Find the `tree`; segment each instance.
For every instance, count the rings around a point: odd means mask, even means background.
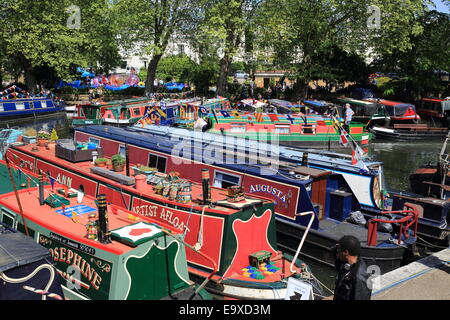
[[[37,72],[39,68],[44,68],[53,72],[61,78],[69,78],[75,75],[76,66],[86,67],[99,65],[109,67],[119,62],[118,50],[113,32],[110,26],[110,5],[108,0],[85,1],[65,0],[56,1],[48,0],[33,1],[23,0],[3,0],[0,10],[1,23],[0,36],[4,44],[6,58],[19,70],[24,72],[28,89],[34,92],[37,84]]]
[[[388,54],[381,55],[378,59],[374,61],[374,65],[379,71],[386,72],[397,72],[402,75],[402,79],[390,82],[386,87],[392,92],[400,94],[399,90],[410,89],[409,95],[416,95],[416,98],[423,96],[436,94],[443,91],[442,84],[439,77],[436,73],[438,71],[450,71],[450,39],[448,36],[448,30],[450,30],[450,15],[432,10],[417,19],[423,29],[422,33],[418,35],[411,35],[409,40],[411,44],[411,48],[409,50],[402,52],[395,50]]]
[[[230,72],[233,61],[244,42],[243,36],[246,30],[248,30],[257,7],[262,2],[259,0],[211,0],[207,2],[204,20],[199,29],[203,34],[203,42],[215,43],[215,46],[221,51],[220,58],[220,71],[217,83],[217,95],[224,95],[227,90],[227,78]]]
[[[394,0],[372,1],[369,7],[366,1],[361,0],[351,1],[331,1],[311,0],[306,1],[288,0],[267,0],[260,6],[257,16],[259,50],[267,52],[272,55],[277,66],[288,69],[292,69],[293,75],[296,79],[295,94],[296,99],[306,95],[309,81],[321,76],[323,68],[323,56],[328,55],[331,50],[336,47],[352,55],[366,57],[396,50],[403,52],[411,47],[409,35],[421,34],[421,26],[416,22],[416,17],[424,12],[425,6],[429,1],[415,0],[400,3]],[[378,12],[381,20],[378,20]]]
[[[174,80],[178,82],[191,82],[193,73],[196,67],[196,63],[189,58],[188,56],[184,55],[170,55],[162,58],[158,66],[156,75],[158,79],[162,79],[168,82]]]
[[[136,51],[139,53],[151,56],[148,67],[145,92],[149,94],[154,92],[154,83],[159,62],[167,50],[168,46],[170,40],[182,35],[182,30],[189,29],[199,8],[196,1],[186,0],[115,0],[115,10],[116,20],[120,25],[120,44],[128,51]]]

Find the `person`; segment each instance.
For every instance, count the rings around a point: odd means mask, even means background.
[[[368,286],[369,276],[367,272],[367,267],[360,255],[361,248],[359,240],[353,236],[348,235],[342,237],[339,241],[334,250],[335,254],[335,266],[337,274],[336,278],[334,296],[333,300],[370,300],[371,296],[371,291]]]
[[[349,132],[349,126],[352,120],[353,114],[354,116],[354,112],[351,108],[350,104],[346,103],[348,104],[345,104],[345,117],[344,126],[343,126],[346,131]]]

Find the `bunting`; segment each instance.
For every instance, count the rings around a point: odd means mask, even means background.
[[[255,113],[254,115],[256,119],[257,122],[262,122],[264,121],[263,116],[263,114],[261,113]]]
[[[292,118],[290,114],[289,115],[288,113],[287,118],[290,122],[292,124],[294,124],[294,120],[296,119]]]
[[[223,117],[228,118],[232,117],[231,116],[227,111],[223,110],[220,111],[223,116]]]

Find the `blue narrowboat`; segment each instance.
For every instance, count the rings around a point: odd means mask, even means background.
[[[14,120],[26,116],[37,116],[46,115],[50,114],[64,111],[64,107],[57,102],[53,99],[49,97],[40,97],[38,98],[10,99],[4,100],[0,100],[0,120],[5,120],[9,119]]]

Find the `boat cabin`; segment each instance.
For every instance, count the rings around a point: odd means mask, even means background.
[[[433,120],[442,121],[448,122],[448,118],[450,117],[450,99],[426,98],[422,98],[419,102],[417,110],[418,114],[424,117],[428,118],[432,118]]]
[[[420,116],[416,112],[416,107],[412,104],[381,99],[367,99],[364,101],[368,101],[376,104],[380,107],[382,107],[386,110],[386,114],[390,117],[391,122],[407,122],[418,123],[420,120]]]

